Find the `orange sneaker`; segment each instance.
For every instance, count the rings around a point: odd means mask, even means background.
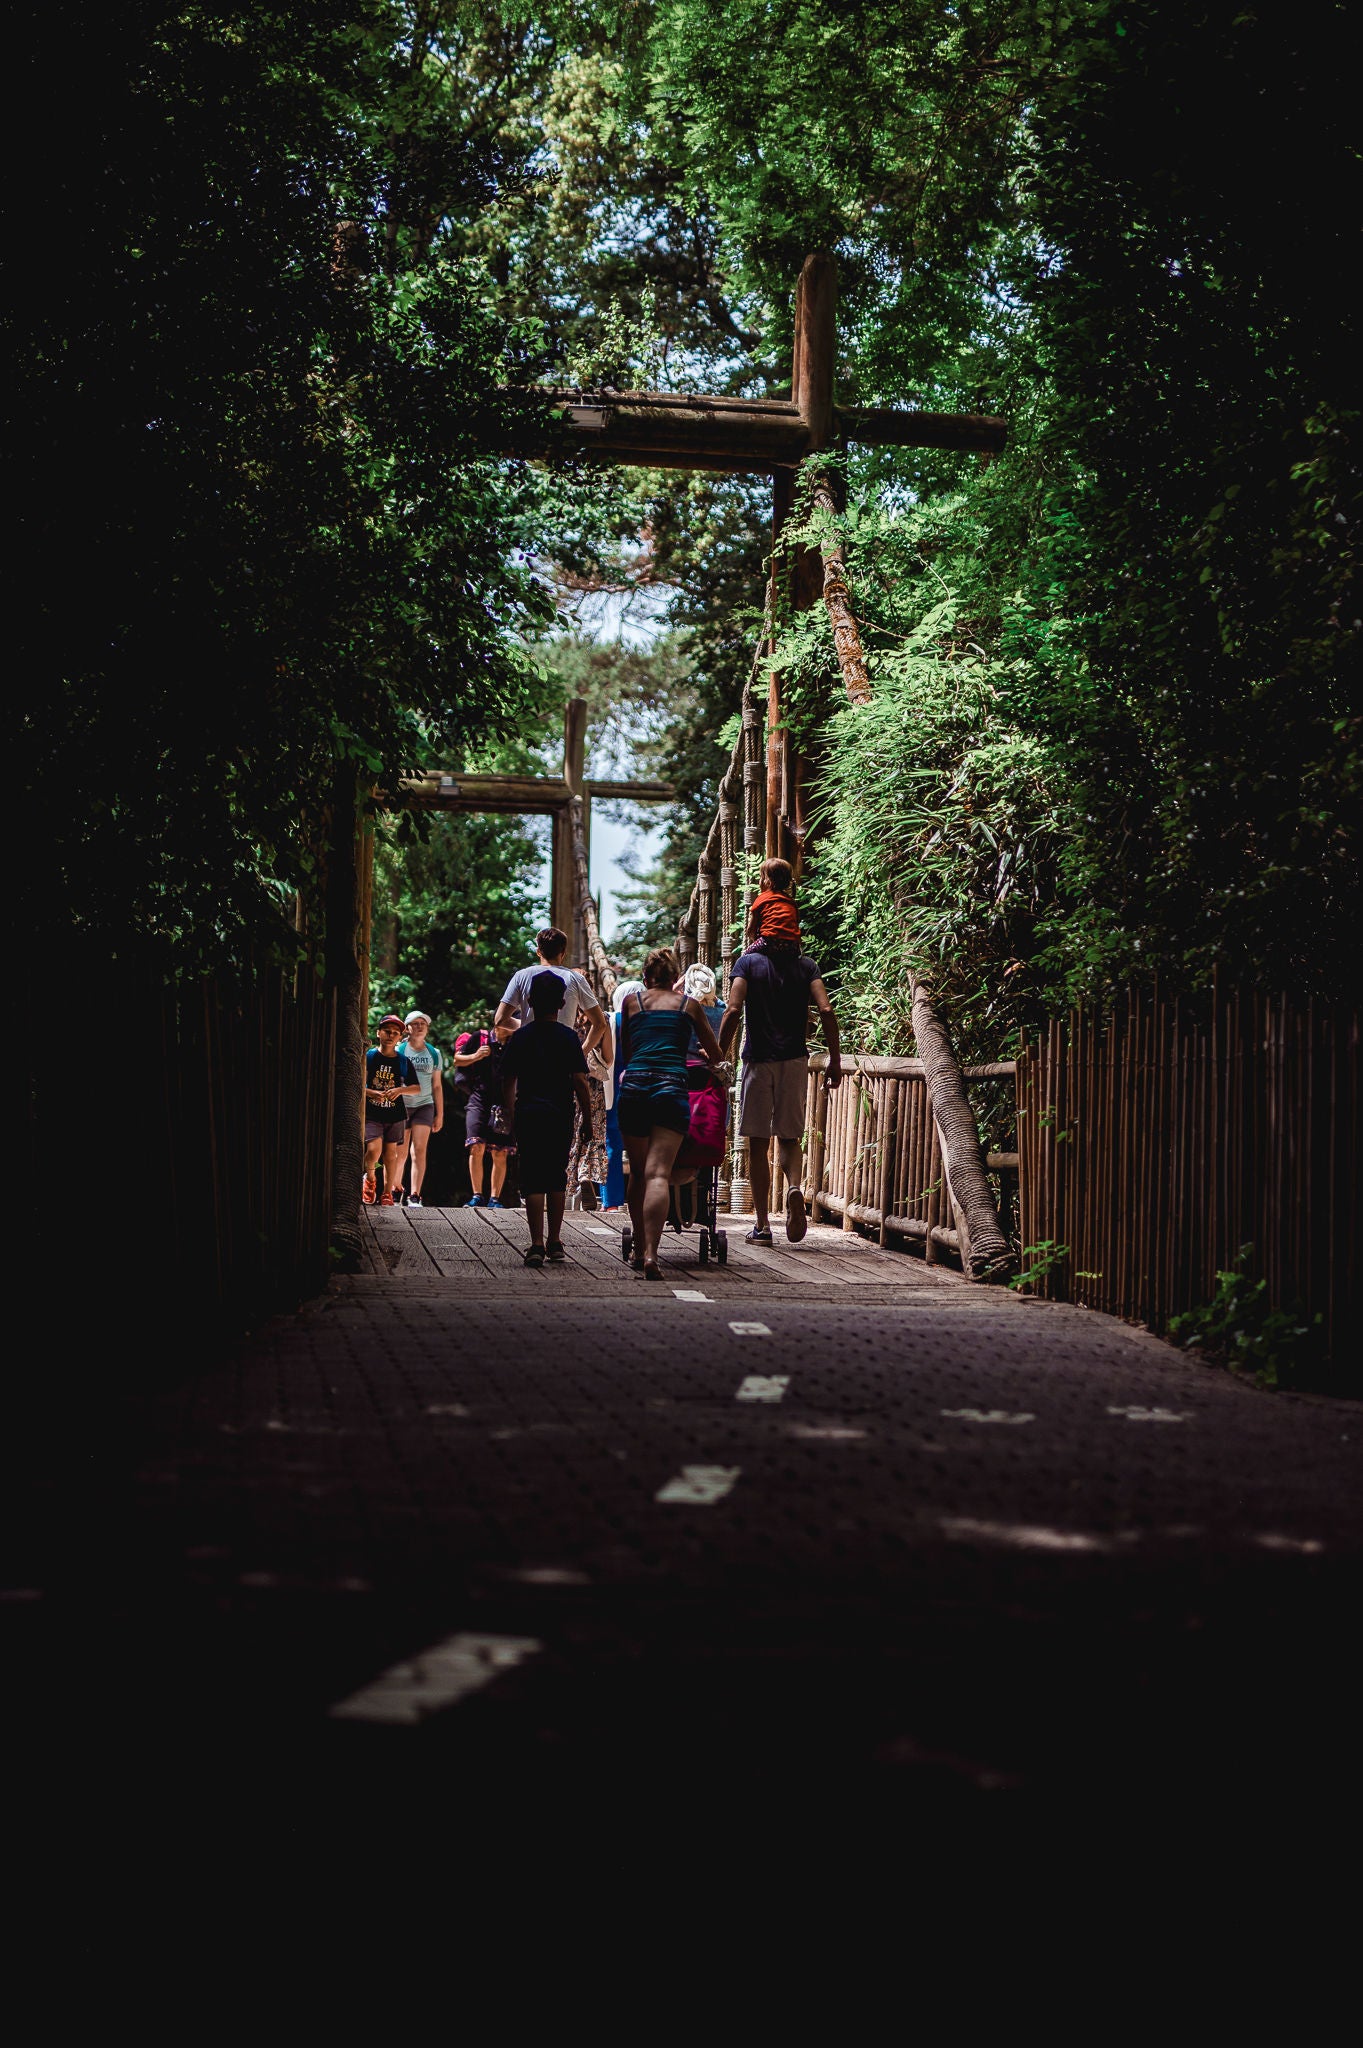
[[[395,1206],[393,1193],[385,1192],[379,1199],[379,1206]]]
[[[372,1204],[376,1201],[377,1190],[376,1177],[373,1173],[367,1173],[363,1176],[362,1187],[362,1202],[367,1205]]]

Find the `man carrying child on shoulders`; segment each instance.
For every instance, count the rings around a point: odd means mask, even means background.
[[[808,1078],[807,1030],[810,1005],[816,1008],[830,1056],[823,1082],[830,1091],[841,1085],[840,1044],[837,1022],[817,962],[801,952],[798,910],[791,892],[792,870],[788,862],[773,858],[762,865],[762,889],[752,905],[745,935],[748,948],[735,964],[729,984],[728,1005],[717,1034],[726,1058],[747,1015],[738,1132],[749,1139],[749,1180],[756,1214],[747,1242],[771,1246],[769,1143],[776,1136],[781,1167],[788,1183],[785,1216],[787,1242],[798,1243],[807,1233],[807,1208],[802,1186],[802,1145]]]

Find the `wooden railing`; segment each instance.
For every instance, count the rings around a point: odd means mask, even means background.
[[[846,1231],[858,1225],[875,1230],[881,1245],[916,1241],[933,1264],[948,1252],[968,1261],[968,1233],[964,1216],[952,1195],[923,1063],[909,1058],[844,1055],[842,1087],[830,1093],[822,1083],[828,1055],[811,1055],[806,1118],[806,1184],[816,1216],[839,1219]],[[1015,1064],[1009,1061],[961,1069],[966,1083],[1014,1086]],[[1001,1177],[1016,1173],[1016,1153],[987,1154],[986,1166]],[[784,1185],[773,1187],[774,1204],[784,1198]]]
[[[1363,1278],[1358,1171],[1363,1158],[1363,1099],[1358,1012],[1254,994],[1214,994],[1200,1003],[1132,993],[1105,1015],[1074,1012],[1049,1026],[1018,1063],[1021,1244],[1033,1291],[1166,1328],[1172,1316],[1207,1303],[1244,1246],[1253,1246],[1249,1269],[1273,1307],[1321,1316],[1324,1343],[1338,1361],[1363,1336]]]

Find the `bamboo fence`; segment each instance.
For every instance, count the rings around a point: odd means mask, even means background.
[[[99,1228],[82,1247],[82,1276],[90,1293],[135,1300],[137,1328],[186,1309],[200,1325],[242,1321],[300,1300],[324,1286],[328,1274],[337,999],[312,972],[262,965],[249,974],[170,985],[155,970],[102,962],[77,981],[98,1024],[96,1057],[107,1127],[102,1137],[87,1091],[52,1087],[36,1054],[30,1091],[29,1148],[39,1175],[78,1173],[98,1206]]]
[[[1035,1291],[1166,1329],[1172,1316],[1207,1302],[1243,1247],[1253,1246],[1252,1269],[1274,1306],[1321,1314],[1329,1349],[1337,1358],[1358,1339],[1360,1322],[1358,1170],[1363,1132],[1359,1079],[1359,1013],[1250,992],[1225,994],[1194,1002],[1133,991],[1105,1014],[1076,1011],[1043,1030],[1017,1065],[1021,1244]]]

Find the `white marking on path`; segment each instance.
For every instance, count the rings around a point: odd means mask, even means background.
[[[674,1288],[673,1293],[678,1300],[706,1302],[713,1299],[701,1290],[678,1288]]]
[[[804,1440],[848,1441],[865,1439],[867,1431],[857,1427],[833,1425],[814,1425],[792,1424],[788,1431],[789,1435]]]
[[[591,1584],[590,1577],[581,1571],[557,1567],[527,1567],[510,1571],[508,1576],[522,1583],[543,1586],[585,1586]]]
[[[1036,1419],[1035,1414],[1028,1412],[1015,1413],[999,1410],[986,1411],[972,1408],[941,1410],[942,1417],[960,1419],[982,1424],[995,1424],[1016,1425],[1028,1423]]]
[[[1109,1406],[1107,1412],[1111,1415],[1131,1420],[1162,1423],[1175,1423],[1190,1419],[1187,1414],[1159,1407],[1149,1408],[1138,1406]]]
[[[1297,1539],[1274,1533],[1260,1533],[1254,1539],[1258,1545],[1266,1550],[1307,1555],[1321,1554],[1324,1549],[1323,1543],[1316,1539]]]
[[[784,1375],[762,1376],[746,1376],[738,1388],[735,1398],[742,1401],[779,1402],[783,1397],[790,1383],[790,1376]]]
[[[773,1333],[768,1326],[761,1322],[737,1320],[729,1322],[729,1328],[734,1334],[742,1336],[769,1336]]]
[[[602,1225],[590,1225],[584,1227],[587,1233],[609,1238],[619,1243],[622,1236],[621,1232]]]
[[[683,1467],[680,1474],[666,1483],[654,1496],[659,1503],[712,1504],[724,1498],[731,1490],[742,1469],[737,1467],[690,1465]]]
[[[958,1517],[942,1518],[940,1526],[946,1535],[965,1540],[975,1539],[999,1542],[1013,1547],[1061,1552],[1071,1551],[1094,1552],[1109,1551],[1113,1545],[1103,1538],[1036,1525],[1018,1525]]]
[[[378,1723],[413,1725],[467,1697],[542,1649],[538,1640],[489,1634],[457,1633],[410,1660],[395,1665],[366,1686],[330,1708],[330,1717]]]

